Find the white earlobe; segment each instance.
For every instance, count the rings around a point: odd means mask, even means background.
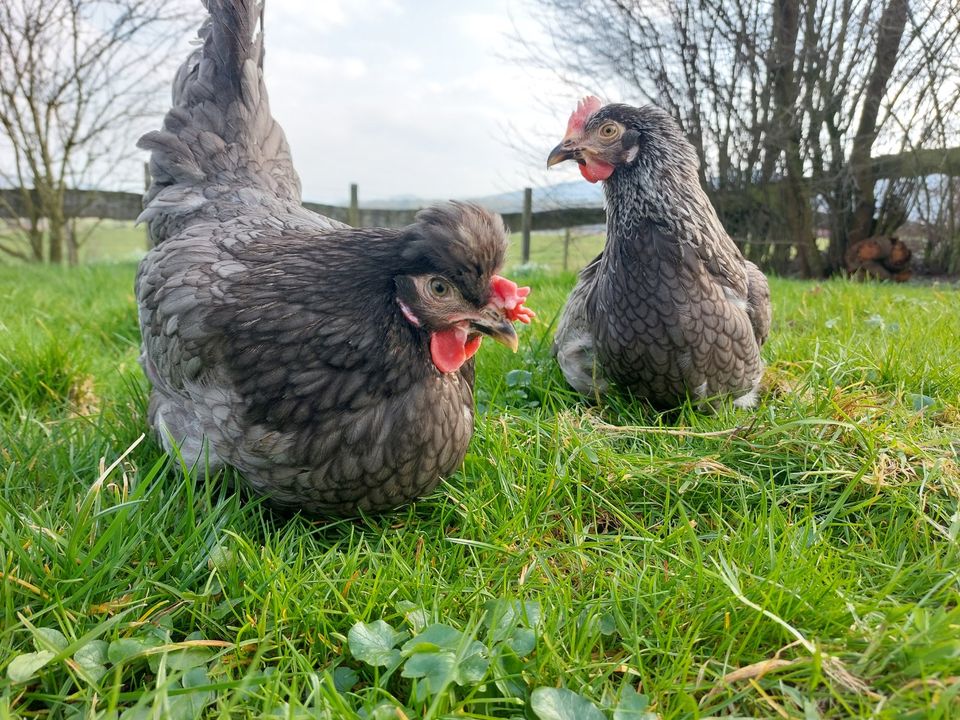
[[[639,145],[635,145],[629,149],[624,160],[628,163],[632,163],[636,158],[639,151]]]

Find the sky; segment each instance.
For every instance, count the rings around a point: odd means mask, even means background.
[[[530,14],[533,9],[521,0],[267,0],[265,23],[265,76],[273,113],[286,132],[307,201],[345,204],[350,182],[359,183],[360,202],[409,196],[431,199],[476,197],[579,178],[575,168],[545,168],[546,155],[561,138],[578,94],[547,71],[538,71],[509,58],[520,50],[511,37],[517,31],[536,41],[542,30]]]

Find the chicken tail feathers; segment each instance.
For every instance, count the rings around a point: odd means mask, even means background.
[[[148,222],[153,244],[161,242],[210,201],[229,201],[240,205],[257,195],[300,205],[300,182],[293,165],[284,133],[271,114],[263,76],[263,0],[203,0],[209,14],[198,32],[200,42],[179,69],[173,82],[172,105],[164,120],[163,129],[144,134],[137,146],[149,151],[152,182],[144,197],[144,211],[138,220]]]

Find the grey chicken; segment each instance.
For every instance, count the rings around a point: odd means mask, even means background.
[[[402,229],[354,229],[300,207],[300,186],[283,132],[270,114],[262,72],[262,5],[254,0],[207,0],[208,17],[199,31],[201,43],[180,69],[173,84],[173,104],[161,130],[144,135],[139,146],[149,150],[152,180],[143,211],[154,247],[141,262],[135,283],[142,336],[142,363],[150,383],[149,422],[169,452],[176,448],[186,461],[237,467],[251,487],[275,505],[317,515],[386,510],[425,494],[461,465],[473,430],[473,356],[485,334],[517,350],[513,320],[528,322],[533,313],[522,305],[527,291],[496,274],[504,259],[506,236],[501,218],[470,204],[446,203],[420,212],[412,225]]]
[[[590,182],[603,181],[607,213],[607,239],[603,251],[581,273],[563,311],[556,333],[554,351],[567,381],[582,395],[603,396],[614,386],[662,407],[675,406],[688,397],[699,403],[730,396],[741,407],[754,406],[763,369],[760,351],[770,329],[771,309],[767,279],[753,263],[746,261],[724,230],[711,203],[698,181],[698,157],[673,118],[656,106],[603,105],[596,97],[583,99],[570,118],[564,140],[549,153],[548,167],[571,158],[579,164],[582,176]]]

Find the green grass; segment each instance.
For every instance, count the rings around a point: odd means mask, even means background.
[[[531,234],[530,263],[532,267],[544,271],[558,272],[564,270],[563,257],[564,234],[555,232],[539,232]],[[592,260],[602,250],[604,239],[603,234],[583,234],[573,229],[568,249],[567,269],[571,271],[579,270]],[[522,254],[520,233],[514,233],[511,237],[511,242],[507,260],[509,265],[520,265]]]
[[[776,321],[768,347],[768,390],[756,411],[701,415],[688,407],[665,415],[624,399],[602,407],[586,406],[567,390],[548,352],[553,323],[574,275],[528,274],[539,319],[523,333],[518,356],[486,343],[479,354],[477,397],[482,410],[464,467],[429,498],[385,517],[323,522],[277,518],[225,478],[185,477],[143,432],[146,385],[138,368],[132,263],[63,270],[26,267],[0,269],[0,717],[170,717],[489,718],[594,717],[585,709],[549,715],[543,700],[575,701],[537,688],[564,687],[604,709],[600,717],[950,718],[960,716],[960,298],[955,288],[773,281]],[[497,624],[487,615],[526,600],[528,613]],[[407,643],[429,623],[443,628]]]
[[[95,224],[83,229],[88,233],[81,249],[80,258],[82,262],[97,262],[123,260],[128,261],[137,261],[147,250],[146,226],[135,226],[133,222],[108,220],[100,220]]]
[[[132,221],[80,219],[77,223],[77,231],[80,244],[78,255],[79,263],[86,263],[124,261],[138,261],[146,251],[147,243],[145,226],[136,227]],[[24,236],[8,236],[4,238],[6,245],[29,255],[29,246]],[[20,262],[0,252],[0,264],[20,264]]]

